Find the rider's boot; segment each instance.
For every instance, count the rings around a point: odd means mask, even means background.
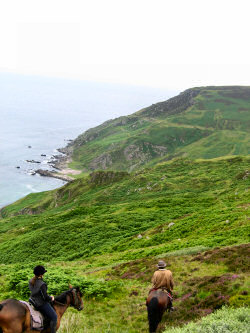
[[[50,333],[56,333],[56,329],[57,323],[53,321],[51,321],[50,324]]]

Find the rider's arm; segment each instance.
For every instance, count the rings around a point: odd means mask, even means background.
[[[49,302],[50,302],[54,299],[52,297],[47,294],[47,288],[45,284],[43,284],[40,289],[42,297],[43,297],[44,301]]]
[[[174,287],[174,285],[172,273],[171,272],[170,281],[170,286],[172,290]]]
[[[156,271],[153,275],[152,280],[151,280],[153,285],[155,285],[156,281]]]

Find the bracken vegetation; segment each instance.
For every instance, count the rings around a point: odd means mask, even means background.
[[[71,332],[145,332],[147,328],[145,299],[150,286],[150,281],[158,258],[164,258],[174,274],[176,285],[174,293],[176,312],[165,315],[158,331],[163,330],[166,324],[170,326],[181,325],[211,313],[224,305],[239,307],[249,305],[249,269],[247,259],[249,255],[249,196],[248,157],[231,157],[224,159],[194,161],[179,159],[158,165],[130,175],[125,173],[116,175],[100,172],[74,181],[59,189],[54,191],[30,195],[3,209],[1,213],[4,217],[0,222],[0,262],[1,296],[28,299],[27,280],[32,277],[32,267],[38,263],[44,263],[48,269],[47,278],[51,294],[58,294],[67,289],[68,283],[80,286],[84,294],[85,308],[83,313],[70,312],[65,316],[61,332],[66,333],[72,318],[77,318]]]
[[[32,276],[33,267],[38,264],[45,264],[48,271],[45,276],[49,286],[49,293],[55,295],[67,290],[69,283],[80,287],[84,295],[85,310],[79,313],[71,308],[64,316],[59,333],[133,333],[146,332],[148,328],[145,301],[151,285],[150,281],[159,258],[164,259],[173,273],[175,282],[174,295],[175,312],[165,314],[159,327],[158,332],[190,332],[244,332],[242,316],[247,314],[250,301],[249,291],[249,221],[250,217],[249,192],[249,157],[246,143],[248,122],[247,111],[250,107],[249,88],[241,89],[234,87],[223,89],[211,87],[191,89],[178,97],[143,110],[128,118],[124,117],[115,121],[118,127],[111,121],[84,134],[76,142],[88,138],[87,142],[73,153],[90,162],[91,152],[83,156],[82,147],[104,152],[104,145],[119,142],[122,135],[132,142],[136,136],[141,143],[143,129],[151,139],[152,146],[143,144],[146,152],[151,152],[142,164],[149,162],[144,168],[128,173],[130,166],[121,159],[122,169],[115,161],[118,170],[101,170],[83,174],[73,181],[62,187],[53,191],[31,194],[0,210],[0,299],[10,298],[28,299],[28,281]],[[160,139],[162,147],[168,142],[169,155],[156,156],[153,152]],[[193,323],[206,315],[206,321]],[[134,138],[129,134],[131,130],[135,131]],[[182,155],[184,145],[187,156]],[[170,140],[169,132],[176,141]],[[76,158],[73,164],[80,162]]]

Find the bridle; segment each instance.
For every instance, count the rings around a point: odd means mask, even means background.
[[[81,310],[82,306],[81,301],[78,296],[77,294],[77,290],[74,288],[72,289],[71,290],[71,294],[70,292],[71,298],[71,305],[78,310]]]
[[[68,294],[70,297],[70,306],[72,306],[78,310],[82,310],[82,302],[79,298],[77,294],[78,291],[74,288],[71,289],[71,290],[67,292],[67,296]],[[57,300],[54,300],[54,303],[56,303],[62,306],[64,306],[67,304],[62,303]]]

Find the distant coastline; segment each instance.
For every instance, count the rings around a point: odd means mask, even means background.
[[[75,170],[69,170],[67,164],[61,165],[62,160],[57,157],[53,160],[53,155],[62,155],[55,147],[63,147],[83,132],[100,124],[107,120],[132,113],[152,103],[164,100],[174,93],[169,91],[151,88],[129,86],[110,84],[49,78],[36,76],[28,76],[4,73],[0,73],[0,106],[1,110],[0,153],[1,157],[0,164],[0,208],[8,205],[31,193],[47,191],[63,186],[65,182],[71,181],[79,171]],[[46,178],[40,177],[36,169],[49,170]],[[71,165],[70,161],[65,161]]]
[[[71,159],[67,151],[67,148],[60,148],[56,150],[62,155],[53,155],[51,159],[47,163],[54,169],[50,170],[40,169],[35,170],[35,174],[37,174],[43,177],[49,177],[59,179],[68,182],[69,182],[75,179],[70,175],[77,175],[81,173],[81,172],[82,171],[69,168],[68,165],[71,161]]]

